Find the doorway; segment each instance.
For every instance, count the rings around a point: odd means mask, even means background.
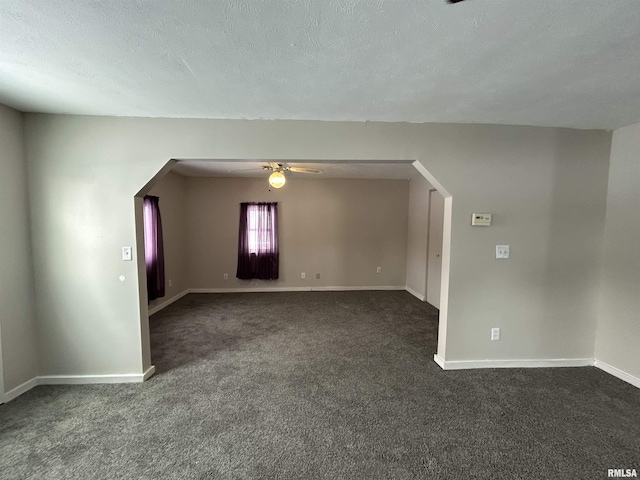
[[[427,292],[423,290],[425,299],[432,305],[440,309],[438,335],[438,351],[440,351],[446,327],[446,309],[448,285],[442,284],[448,282],[448,254],[444,245],[447,240],[445,216],[447,200],[450,206],[450,197],[439,182],[418,161],[348,161],[298,160],[294,162],[324,170],[327,177],[332,169],[339,169],[346,174],[344,178],[357,178],[361,175],[365,178],[371,178],[387,164],[395,176],[404,168],[415,168],[434,189],[428,193],[429,198],[442,207],[435,213],[427,211],[434,224],[439,220],[440,229],[432,228],[431,233],[436,239],[430,241],[428,233],[422,244],[422,263],[430,253],[436,260],[430,262],[433,268],[424,270],[419,274],[427,285],[432,287],[427,299]],[[267,160],[199,160],[181,159],[169,161],[138,193],[135,200],[137,235],[137,251],[144,251],[142,212],[142,197],[150,192],[167,173],[175,167],[189,168],[195,173],[217,168],[216,176],[230,176],[231,170],[235,170],[234,176],[264,176],[262,165]],[[148,320],[150,311],[158,311],[155,305],[147,306],[147,295],[144,255],[138,255],[140,305],[142,336],[143,363],[145,371],[152,368]],[[228,287],[232,280],[228,275],[230,266],[221,266],[214,281],[222,284],[208,285],[204,288],[197,288],[190,284],[186,284],[181,287],[174,274],[168,277],[168,286],[173,286],[174,290],[163,303],[168,304],[180,298],[187,293],[203,292],[231,291]],[[440,246],[439,251],[434,250],[424,253],[429,243]],[[179,247],[178,251],[184,254],[187,250]],[[313,275],[318,279],[323,280],[324,276]],[[311,283],[307,276],[305,285]],[[179,173],[177,168],[171,173]],[[394,289],[405,289],[403,280],[403,287]],[[251,170],[258,174],[250,174]],[[180,174],[184,176],[184,169]],[[300,289],[304,287],[291,287]]]

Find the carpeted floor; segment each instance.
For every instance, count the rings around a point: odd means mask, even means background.
[[[443,371],[431,360],[436,349],[437,311],[404,292],[308,292],[300,293],[189,295],[151,318],[152,353],[158,374],[143,384],[76,386],[40,386],[0,408],[0,478],[85,479],[263,478],[326,479],[430,478],[439,479],[605,479],[609,468],[636,468],[640,475],[640,390],[594,368]]]

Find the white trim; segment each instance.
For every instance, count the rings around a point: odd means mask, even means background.
[[[594,366],[640,389],[640,378],[636,377],[606,363],[601,361],[588,358],[576,359],[513,360],[445,361],[435,353],[434,360],[443,370],[452,370],[486,368],[526,368],[573,367]],[[38,385],[87,384],[114,383],[138,383],[148,380],[155,372],[155,366],[151,366],[142,374],[106,375],[43,376],[33,378],[5,393],[4,401],[8,402],[25,393]]]
[[[39,384],[39,380],[38,377],[34,377],[9,391],[5,393],[4,401],[8,402],[30,390]]]
[[[0,404],[2,404],[9,400],[6,397],[4,383],[4,372],[2,352],[2,343],[1,324],[0,326]]]
[[[607,373],[616,377],[640,389],[640,378],[634,376],[630,374],[597,359],[594,362],[594,366],[606,372]]]
[[[157,313],[162,309],[167,307],[177,300],[179,300],[183,297],[189,293],[189,289],[187,289],[183,292],[181,292],[177,295],[175,295],[169,299],[159,304],[154,307],[149,309],[149,316],[154,315],[152,314]]]
[[[242,288],[201,288],[189,289],[189,293],[245,293],[254,292],[259,293],[301,291],[373,291],[392,290],[399,291],[406,290],[406,286],[310,286],[308,287],[254,287]]]
[[[423,302],[426,301],[426,296],[419,293],[411,288],[407,286],[405,288],[406,291]]]
[[[145,373],[117,374],[95,375],[51,375],[38,377],[38,385],[65,385],[88,384],[126,383],[137,383],[142,382],[151,376],[155,371],[155,367],[151,366]]]
[[[561,359],[523,359],[501,360],[477,360],[445,361],[436,354],[433,360],[444,370],[480,369],[493,368],[537,368],[560,367],[576,367],[593,366],[595,361],[591,358]]]
[[[155,374],[155,367],[156,366],[152,365],[143,373],[142,380],[143,381],[145,381]]]
[[[182,292],[149,309],[147,314],[150,316],[158,312],[186,295],[191,292],[188,288]]]
[[[38,385],[66,385],[89,384],[116,383],[137,383],[145,381],[155,373],[155,366],[151,366],[143,374],[101,375],[73,375],[65,376],[59,375],[41,376],[33,378],[6,393],[4,401],[8,402],[25,393]]]

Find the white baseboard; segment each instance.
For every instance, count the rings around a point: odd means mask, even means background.
[[[434,354],[434,361],[444,370],[446,369],[444,360],[436,354]]]
[[[33,388],[38,385],[38,377],[35,377],[5,393],[4,401],[8,402],[21,395],[25,393]]]
[[[397,291],[406,290],[406,286],[311,286],[307,287],[262,287],[228,288],[197,288],[189,289],[189,293],[246,293],[253,292],[257,293],[280,292],[311,291],[383,291],[395,290]]]
[[[155,366],[150,366],[144,373],[138,374],[119,374],[97,375],[48,375],[36,377],[5,393],[5,402],[12,400],[35,387],[39,385],[68,385],[91,384],[124,383],[137,383],[145,381],[155,373]]]
[[[142,381],[145,381],[155,374],[155,367],[156,366],[152,365],[143,373],[142,377]]]
[[[38,377],[38,385],[65,385],[88,384],[119,383],[136,383],[143,382],[155,372],[155,367],[151,366],[145,373],[93,375],[51,375]]]
[[[149,309],[147,314],[150,316],[158,312],[186,295],[190,292],[189,288],[180,293]]]
[[[405,290],[415,296],[420,300],[425,301],[425,296],[421,295],[413,290],[405,286],[307,286],[303,287],[242,287],[220,288],[194,288],[188,289],[173,297],[149,309],[147,314],[150,316],[160,311],[181,298],[190,293],[258,293],[281,292],[304,291],[398,291]]]
[[[640,389],[640,378],[634,376],[617,368],[610,365],[606,363],[596,359],[594,362],[594,366],[636,387]]]
[[[595,361],[591,358],[563,359],[524,359],[502,360],[477,360],[445,361],[436,354],[433,360],[444,370],[480,369],[493,368],[536,368],[559,367],[576,367],[593,366]]]
[[[548,359],[526,360],[476,360],[454,361],[445,361],[436,354],[433,360],[444,370],[478,369],[481,368],[534,368],[557,367],[576,367],[593,366],[634,386],[640,389],[640,378],[632,375],[597,359],[588,358],[566,359]]]
[[[424,301],[426,300],[426,296],[419,293],[411,288],[407,286],[405,288],[406,291],[415,297],[422,301]]]

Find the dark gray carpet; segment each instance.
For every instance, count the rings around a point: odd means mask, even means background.
[[[151,318],[153,360],[158,374],[144,384],[82,386],[40,386],[0,408],[0,478],[157,479],[188,478],[317,478],[560,479],[605,479],[609,468],[640,468],[640,390],[593,368],[441,371],[431,359],[436,348],[437,311],[404,292],[309,292],[301,293],[189,295]]]

